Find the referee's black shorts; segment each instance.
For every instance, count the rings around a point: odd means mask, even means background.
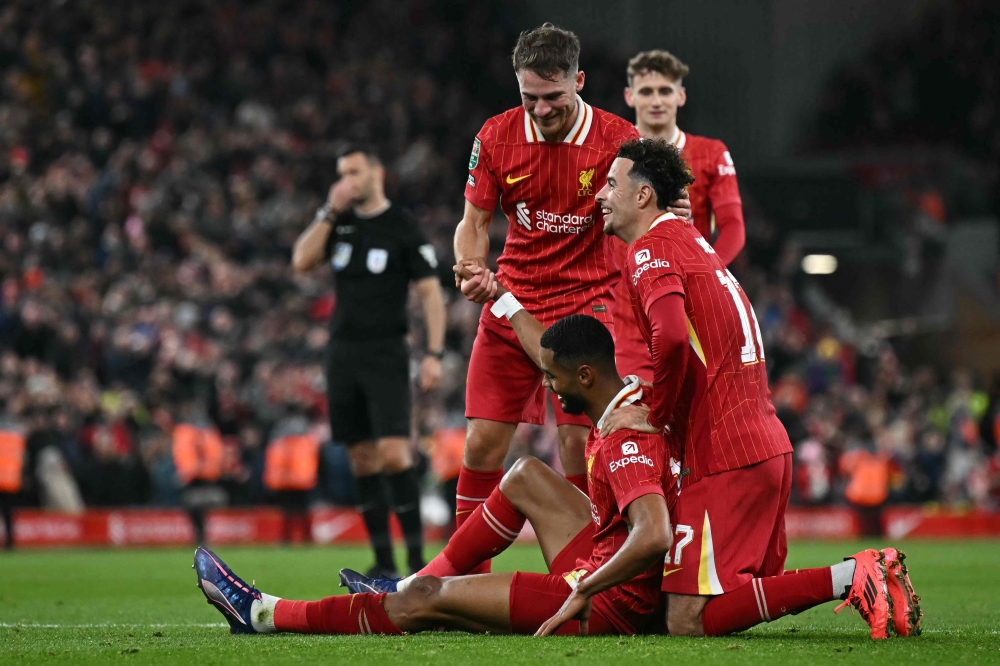
[[[329,416],[333,439],[348,446],[364,441],[390,437],[409,437],[411,422],[411,396],[409,372],[409,352],[403,337],[367,341],[331,340],[327,358],[327,395]]]

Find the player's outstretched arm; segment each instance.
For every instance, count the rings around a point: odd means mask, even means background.
[[[538,629],[536,636],[549,636],[566,622],[576,619],[581,621],[581,634],[586,634],[592,599],[594,595],[634,578],[664,559],[673,542],[670,518],[665,499],[662,495],[651,493],[633,500],[626,510],[632,529],[620,550],[598,570],[582,579],[557,613]]]
[[[651,352],[654,370],[652,401],[650,407],[639,405],[630,405],[615,410],[606,418],[601,430],[601,436],[606,437],[620,429],[626,428],[648,433],[656,432],[668,424],[685,377],[685,372],[689,350],[689,334],[683,294],[671,293],[658,298],[648,306],[647,312],[652,332]]]
[[[459,275],[469,276],[462,286],[462,292],[480,290],[492,293],[498,302],[494,305],[494,314],[499,317],[506,316],[525,351],[534,363],[540,367],[540,339],[546,329],[535,317],[525,310],[515,300],[503,299],[510,292],[497,281],[492,271],[476,266],[470,266],[463,269]]]

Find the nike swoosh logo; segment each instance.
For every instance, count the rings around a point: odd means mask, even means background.
[[[665,577],[671,574],[681,570],[681,568],[676,568],[672,570],[664,570],[662,576]]]
[[[515,178],[512,178],[510,174],[506,178],[506,182],[509,184],[513,184],[525,179],[531,176],[533,174],[529,174]]]

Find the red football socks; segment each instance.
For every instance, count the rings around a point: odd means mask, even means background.
[[[525,522],[525,518],[497,487],[492,492],[486,501],[478,506],[451,539],[442,552],[427,565],[418,575],[432,575],[440,577],[464,575],[475,572],[478,566],[509,547],[517,537]]]
[[[452,537],[449,543],[455,541],[461,528],[477,508],[483,504],[503,478],[504,470],[484,471],[470,470],[463,465],[460,470],[456,491],[456,525],[459,529]],[[439,573],[450,571],[454,569],[445,558],[443,551],[423,569],[417,575],[456,575],[452,573]],[[464,572],[476,574],[488,573],[492,570],[488,560],[473,570]]]
[[[456,492],[456,519],[457,527],[461,527],[475,509],[485,501],[499,484],[504,474],[503,469],[485,472],[470,470],[463,465],[459,475]]]
[[[719,636],[742,631],[763,622],[770,622],[789,614],[796,614],[820,604],[834,600],[832,592],[831,571],[829,567],[788,572],[780,576],[753,579],[747,584],[732,592],[714,597],[706,604],[702,617],[703,629],[707,636]]]
[[[318,634],[376,634],[399,635],[403,633],[389,618],[384,608],[384,594],[361,593],[361,594],[334,596],[315,601],[301,601],[279,600],[275,605],[274,624],[277,631]]]
[[[566,479],[570,481],[571,483],[585,494],[589,496],[588,479],[586,474],[580,474],[578,475],[566,475]]]

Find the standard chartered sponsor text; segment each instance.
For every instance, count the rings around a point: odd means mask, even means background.
[[[550,233],[560,233],[577,234],[590,228],[594,220],[593,214],[583,216],[570,213],[560,214],[540,210],[535,212],[535,229]]]

